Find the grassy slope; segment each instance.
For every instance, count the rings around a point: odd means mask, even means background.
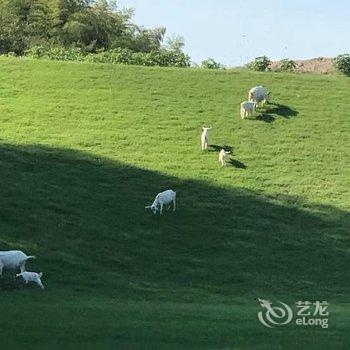
[[[349,283],[350,249],[348,231],[349,121],[350,84],[348,78],[336,76],[270,74],[226,71],[222,72],[63,63],[0,58],[0,165],[1,173],[0,250],[19,248],[39,258],[27,265],[30,270],[43,270],[46,292],[13,284],[9,272],[0,283],[0,307],[1,349],[14,348],[24,343],[30,348],[60,348],[64,345],[98,348],[225,348],[246,349],[349,348]],[[257,297],[294,303],[299,300],[328,300],[331,304],[330,329],[302,328],[291,325],[272,330],[265,329],[257,320]],[[239,104],[246,96],[248,89],[257,84],[266,85],[273,93],[273,105],[269,105],[258,120],[240,120]],[[143,209],[158,191],[171,187],[178,192],[178,211],[157,218]],[[199,148],[199,127],[204,124],[212,126],[211,143],[217,146],[227,145],[233,148],[233,165],[223,169],[217,163],[217,152],[201,152]]]

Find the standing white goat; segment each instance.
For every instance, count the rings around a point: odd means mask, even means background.
[[[0,277],[2,274],[3,268],[20,268],[20,271],[23,272],[25,271],[25,265],[27,260],[35,258],[35,256],[28,256],[24,253],[21,251],[17,250],[13,250],[11,251],[0,251]]]
[[[219,161],[223,167],[224,166],[226,165],[226,160],[227,156],[232,152],[228,151],[223,150],[225,149],[220,149],[222,150],[219,153]]]
[[[245,117],[252,115],[255,110],[257,106],[257,102],[245,101],[241,103],[240,108],[240,115],[242,119],[245,119]]]
[[[167,190],[157,194],[154,201],[152,205],[144,207],[147,209],[149,209],[148,208],[152,210],[155,215],[158,210],[159,210],[161,215],[162,214],[163,208],[164,205],[169,204],[169,209],[172,201],[173,205],[173,211],[177,210],[176,209],[176,192],[172,190]],[[157,207],[160,206],[160,209]]]
[[[213,129],[210,127],[202,127],[201,140],[201,144],[202,150],[203,150],[208,148],[209,138],[209,130]]]
[[[22,277],[26,285],[29,282],[33,282],[37,284],[43,289],[44,289],[44,287],[41,281],[42,273],[41,271],[39,274],[35,272],[22,272],[18,274],[16,274],[16,277]]]

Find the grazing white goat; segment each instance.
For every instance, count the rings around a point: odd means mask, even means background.
[[[201,144],[202,150],[203,150],[208,148],[209,138],[209,130],[213,129],[210,127],[202,127],[201,140]]]
[[[21,273],[25,271],[25,265],[27,260],[35,258],[35,256],[28,256],[24,253],[21,251],[17,250],[14,250],[10,251],[0,251],[0,277],[2,274],[3,268],[13,268],[11,269],[20,268]]]
[[[226,165],[226,160],[227,156],[232,152],[228,151],[223,150],[225,149],[220,149],[222,150],[219,153],[219,161],[223,167],[224,166]]]
[[[267,101],[268,101],[270,96],[270,92],[266,92],[265,88],[262,86],[256,86],[249,90],[248,95],[248,100],[251,102],[256,102],[257,104],[262,103],[263,106]]]
[[[41,271],[39,274],[35,272],[22,272],[18,274],[16,274],[16,277],[22,277],[26,285],[29,282],[33,282],[40,286],[43,290],[44,288],[44,287],[41,281],[41,278],[43,275]]]
[[[255,110],[257,106],[257,102],[245,101],[241,103],[240,108],[240,114],[242,119],[245,119],[245,117],[252,115]]]
[[[161,215],[163,210],[163,206],[169,204],[169,209],[172,202],[173,204],[173,211],[177,210],[176,209],[176,192],[172,190],[167,190],[157,194],[154,201],[152,205],[144,207],[147,209],[149,208],[153,211],[154,215],[159,210]],[[158,207],[159,205],[160,209]]]

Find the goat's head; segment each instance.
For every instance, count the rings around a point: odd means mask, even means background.
[[[155,215],[158,209],[157,206],[153,205],[149,206],[146,206],[145,209],[149,209],[153,211],[153,212]]]

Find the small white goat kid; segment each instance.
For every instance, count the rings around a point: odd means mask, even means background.
[[[35,258],[35,256],[28,256],[24,253],[22,251],[16,250],[13,250],[9,251],[0,251],[0,276],[2,276],[3,267],[4,268],[12,268],[10,269],[20,268],[20,271],[23,272],[25,271],[25,265],[27,260]]]
[[[202,127],[201,140],[201,144],[202,150],[203,150],[208,148],[209,138],[209,130],[213,129],[210,127]]]
[[[242,119],[245,119],[245,117],[252,115],[254,111],[255,111],[257,107],[257,103],[252,101],[245,101],[241,103],[240,108],[240,115]]]
[[[41,277],[43,276],[42,272],[38,273],[34,272],[22,272],[18,274],[16,274],[16,277],[22,277],[26,285],[29,282],[33,282],[40,286],[43,290],[44,288],[44,287],[41,281]]]
[[[219,151],[219,161],[223,167],[224,166],[226,165],[226,159],[231,152],[229,151],[225,151],[224,149],[221,149],[220,153]]]
[[[154,201],[152,205],[144,207],[147,209],[151,209],[155,215],[159,209],[160,214],[162,214],[163,208],[163,206],[169,204],[169,209],[172,202],[173,204],[173,211],[177,210],[176,209],[176,192],[172,190],[167,190],[157,194]]]

